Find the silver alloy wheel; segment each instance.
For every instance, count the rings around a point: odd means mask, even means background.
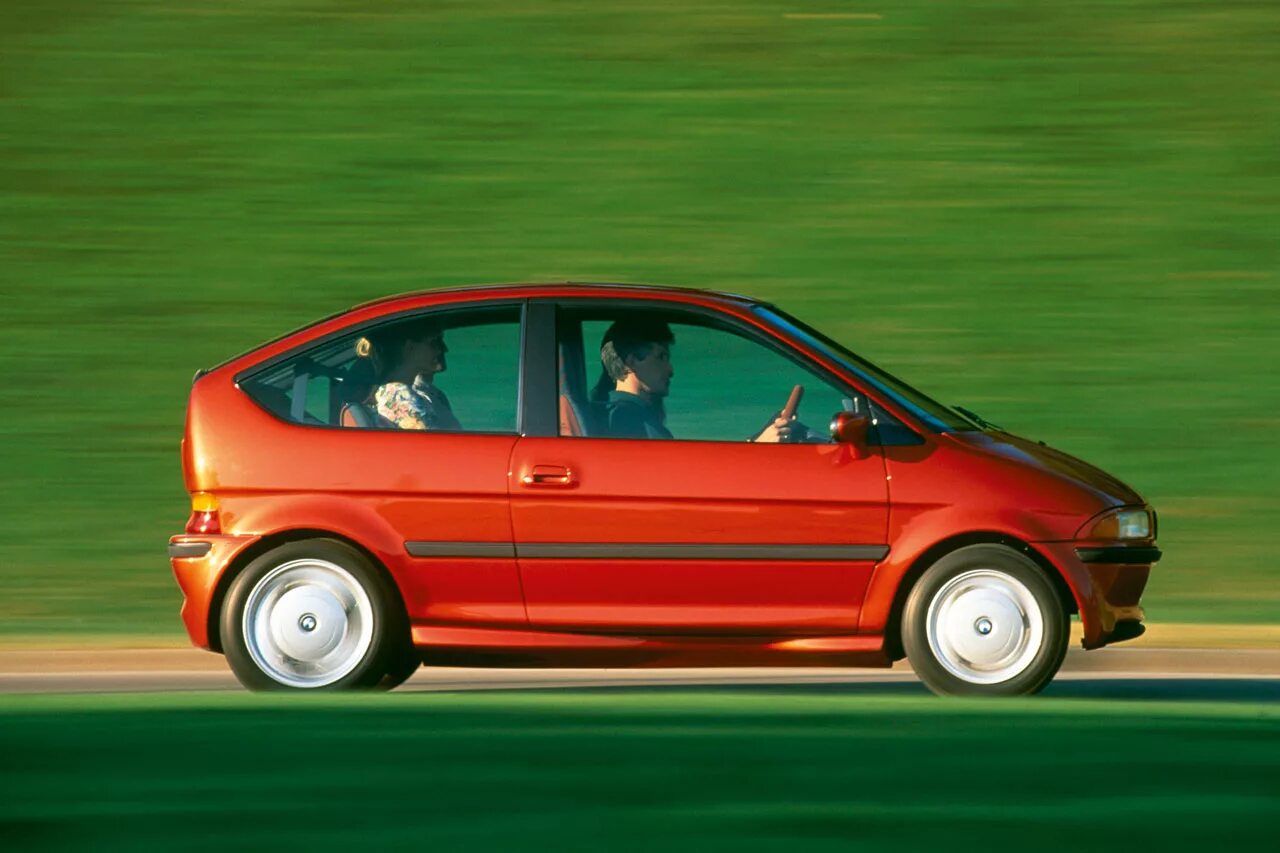
[[[332,684],[352,672],[368,652],[374,636],[373,607],[367,592],[349,572],[338,565],[322,559],[304,558],[281,564],[259,580],[247,596],[242,618],[242,631],[248,653],[259,670],[282,685],[301,688],[317,688]]]
[[[951,674],[969,683],[996,684],[1016,677],[1030,665],[1043,645],[1045,637],[1044,618],[1034,594],[1021,582],[1009,574],[993,569],[979,569],[964,572],[951,579],[935,594],[929,604],[925,622],[927,639],[934,658]]]

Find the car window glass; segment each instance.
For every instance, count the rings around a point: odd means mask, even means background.
[[[306,424],[361,429],[419,429],[455,432],[515,432],[517,421],[520,343],[520,308],[508,307],[434,312],[370,326],[329,340],[251,376],[242,384],[246,392],[265,408],[285,420]]]
[[[673,312],[648,315],[669,329],[674,339],[669,348],[671,375],[665,396],[658,396],[660,411],[637,410],[641,419],[649,418],[661,424],[619,433],[619,418],[610,412],[618,407],[635,405],[638,401],[617,394],[616,381],[604,378],[601,345],[615,321],[627,321],[627,311],[615,311],[606,316],[571,313],[560,321],[561,435],[640,438],[673,438],[679,440],[748,441],[758,436],[785,405],[795,384],[804,388],[794,440],[809,443],[829,443],[828,425],[835,412],[865,410],[866,402],[757,339],[699,316]],[[580,340],[582,365],[576,364],[575,345]],[[572,419],[565,418],[566,404],[575,409]]]
[[[515,432],[517,428],[520,340],[518,313],[513,309],[509,321],[457,328],[447,333],[449,365],[446,372],[437,377],[436,384],[445,390],[452,402],[454,411],[466,431]]]
[[[328,420],[331,404],[331,391],[333,383],[331,377],[324,375],[312,375],[307,379],[304,407],[304,413],[309,422],[324,423]]]

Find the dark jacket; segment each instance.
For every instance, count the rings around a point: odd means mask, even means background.
[[[610,393],[605,407],[606,413],[607,433],[608,437],[627,438],[672,439],[673,435],[662,422],[661,414],[657,408],[640,397],[629,393],[615,390]]]

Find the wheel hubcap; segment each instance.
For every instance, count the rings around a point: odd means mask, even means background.
[[[1027,668],[1041,648],[1044,637],[1044,620],[1039,605],[1031,591],[1015,577],[996,570],[985,569],[966,572],[948,581],[931,600],[926,619],[927,638],[935,659],[953,675],[971,683],[991,684],[1009,680]]]
[[[249,653],[256,665],[272,679],[287,686],[310,688],[326,686],[348,675],[365,656],[373,640],[372,605],[366,592],[351,574],[338,565],[323,560],[305,559],[281,564],[261,579],[252,589],[246,601],[242,628]]]

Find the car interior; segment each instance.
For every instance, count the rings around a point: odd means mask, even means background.
[[[242,382],[243,389],[262,406],[281,419],[297,423],[363,429],[397,429],[378,414],[370,398],[376,379],[374,362],[355,355],[355,343],[362,336],[358,333],[334,339],[252,375]],[[520,333],[519,308],[508,307],[451,313],[445,324],[449,335],[456,336],[463,357],[450,365],[443,387],[464,413],[468,431],[511,431],[515,429]]]
[[[586,370],[581,321],[560,317],[557,322],[558,342],[559,387],[558,410],[561,436],[586,437],[602,435],[605,416],[601,404],[591,402],[587,387]]]

